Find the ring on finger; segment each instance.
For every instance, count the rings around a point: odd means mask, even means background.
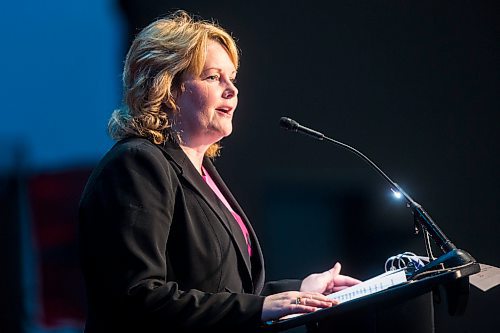
[[[297,297],[295,300],[295,304],[297,305],[301,304],[301,297]]]

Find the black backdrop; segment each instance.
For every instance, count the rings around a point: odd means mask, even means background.
[[[498,144],[500,135],[498,94],[499,90],[500,20],[499,5],[494,1],[347,1],[329,3],[325,1],[258,1],[246,2],[212,1],[168,2],[123,0],[121,4],[130,24],[130,36],[150,21],[176,8],[181,8],[207,19],[214,18],[237,38],[242,54],[238,81],[240,102],[234,121],[234,134],[223,142],[223,156],[216,162],[258,230],[265,251],[269,278],[300,277],[311,271],[328,269],[336,260],[342,261],[345,273],[365,278],[381,272],[386,257],[409,250],[424,254],[422,237],[413,235],[413,219],[403,204],[392,199],[383,180],[353,155],[323,143],[278,129],[278,119],[285,115],[356,147],[372,158],[415,199],[423,205],[456,245],[471,252],[479,262],[500,266],[498,238],[500,219],[497,212],[500,185]],[[473,288],[466,316],[450,318],[442,305],[436,308],[436,332],[493,332],[500,324],[498,316],[499,288],[483,293]]]
[[[386,257],[408,250],[424,254],[422,237],[414,235],[411,215],[402,202],[393,199],[385,182],[357,157],[327,143],[286,132],[278,127],[279,117],[288,116],[358,148],[372,158],[411,195],[425,207],[457,246],[470,252],[479,262],[500,266],[498,237],[500,219],[497,212],[499,184],[499,59],[500,13],[497,1],[346,1],[327,4],[319,1],[267,2],[121,0],[117,1],[129,24],[128,40],[151,20],[179,7],[208,19],[215,18],[237,38],[242,54],[238,81],[240,103],[234,119],[234,133],[223,142],[223,155],[215,163],[253,222],[264,248],[268,278],[302,277],[313,271],[327,270],[338,260],[343,263],[343,272],[364,279],[381,272]],[[0,331],[19,333],[32,329],[31,325],[40,319],[47,326],[53,319],[73,315],[69,326],[80,330],[83,302],[75,249],[75,216],[78,197],[90,168],[86,165],[77,165],[71,170],[51,170],[40,176],[13,164],[11,172],[0,173],[0,261],[6,274],[0,274]],[[498,313],[500,286],[486,293],[472,287],[468,310],[464,317],[449,317],[443,305],[436,307],[436,332],[496,332],[500,326]],[[37,262],[26,262],[19,249],[42,244],[41,240],[52,242],[34,249]],[[32,282],[45,287],[29,299],[25,281],[28,275]],[[32,318],[33,302],[40,304],[43,318]],[[41,182],[47,186],[41,191],[33,191]],[[8,154],[4,154],[1,165],[8,164]],[[46,274],[30,276],[38,270]],[[116,58],[117,67],[124,61]]]

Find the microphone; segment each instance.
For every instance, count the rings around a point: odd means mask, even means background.
[[[467,252],[459,249],[450,241],[420,204],[415,201],[396,183],[385,174],[373,161],[356,149],[342,142],[332,139],[317,131],[301,125],[296,121],[286,117],[281,117],[280,122],[280,126],[288,130],[305,134],[314,138],[330,142],[352,152],[362,159],[372,167],[389,183],[394,194],[399,195],[405,198],[407,205],[412,211],[415,220],[416,232],[418,232],[417,224],[431,237],[444,253],[443,255],[427,265],[422,269],[417,272],[434,269],[441,263],[446,267],[466,265],[474,263],[475,259]],[[424,239],[426,243],[426,247],[430,258],[434,260],[428,239],[428,235]]]
[[[319,140],[323,140],[325,136],[321,133],[317,131],[311,129],[307,127],[301,125],[297,122],[289,118],[285,117],[281,117],[280,120],[280,126],[288,130],[297,132],[310,136]]]

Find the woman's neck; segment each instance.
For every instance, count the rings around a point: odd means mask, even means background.
[[[209,146],[203,146],[191,147],[181,144],[180,145],[181,148],[188,157],[191,162],[192,162],[196,169],[201,175],[202,173],[202,167],[203,159],[207,150]]]

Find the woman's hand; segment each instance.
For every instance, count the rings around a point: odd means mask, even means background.
[[[331,269],[322,273],[311,274],[303,280],[300,289],[301,292],[312,292],[324,294],[326,295],[346,288],[357,284],[362,282],[358,280],[351,277],[339,274],[341,269],[341,265],[337,262]]]
[[[307,292],[289,291],[267,296],[264,301],[261,319],[264,321],[278,319],[284,316],[292,314],[313,312],[321,308],[327,308],[337,304],[337,301],[328,299],[327,297],[319,293]]]

